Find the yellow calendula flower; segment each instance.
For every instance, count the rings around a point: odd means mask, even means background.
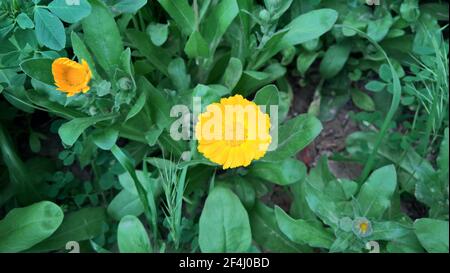
[[[81,64],[78,63],[67,58],[58,58],[53,62],[52,67],[52,73],[55,81],[55,85],[59,88],[56,89],[67,94],[69,97],[81,92],[85,93],[91,88],[87,85],[91,81],[92,74],[87,62],[83,59]]]
[[[199,115],[197,124],[195,129],[195,133],[198,140],[198,151],[211,161],[223,166],[223,169],[234,168],[244,166],[248,166],[251,162],[264,156],[271,142],[270,129],[270,119],[268,115],[262,112],[258,106],[253,102],[247,100],[240,95],[236,95],[231,97],[221,99],[219,103],[215,103],[208,105],[205,112]]]

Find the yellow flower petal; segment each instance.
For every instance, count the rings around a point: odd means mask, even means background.
[[[81,92],[86,93],[90,88],[88,85],[92,77],[92,74],[88,64],[84,59],[81,64],[80,64],[67,58],[58,58],[53,62],[52,67],[52,72],[57,90],[63,92],[67,93],[69,97]]]
[[[198,151],[211,161],[223,166],[223,169],[234,168],[244,166],[248,166],[252,161],[260,158],[265,155],[271,141],[270,130],[270,119],[268,115],[262,112],[255,103],[247,100],[240,95],[236,95],[231,97],[221,99],[219,103],[214,103],[207,106],[205,112],[199,115],[197,124],[195,128],[195,134],[198,140]]]

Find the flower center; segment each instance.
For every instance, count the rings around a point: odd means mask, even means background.
[[[247,132],[245,127],[242,123],[236,122],[230,126],[226,126],[225,130],[224,131],[224,138],[225,142],[228,146],[235,147],[239,146],[244,143],[248,137]]]

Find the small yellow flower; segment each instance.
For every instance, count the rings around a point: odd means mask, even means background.
[[[58,58],[53,62],[52,67],[52,73],[55,81],[55,85],[58,87],[57,90],[67,93],[69,97],[81,92],[85,93],[91,88],[87,85],[91,81],[92,74],[87,62],[83,59],[81,64],[78,63],[67,58]]]
[[[244,166],[248,166],[251,162],[264,156],[271,142],[270,129],[270,119],[268,115],[262,112],[258,106],[253,102],[247,100],[240,95],[236,95],[231,97],[221,99],[219,103],[215,103],[208,105],[205,112],[199,115],[197,124],[195,129],[195,133],[198,140],[198,151],[211,161],[223,166],[223,169],[234,168]]]
[[[367,218],[363,217],[358,217],[353,221],[354,231],[358,236],[363,237],[367,237],[371,235],[372,233],[372,227],[371,223]]]

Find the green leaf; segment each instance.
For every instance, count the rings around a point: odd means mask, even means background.
[[[251,65],[252,69],[258,69],[268,62],[267,61],[275,55],[282,49],[280,45],[283,45],[282,40],[288,31],[288,29],[283,29],[273,34],[269,39],[264,45],[264,46],[259,53],[256,59],[257,59],[256,63],[252,66]]]
[[[151,248],[149,238],[145,229],[143,225],[136,216],[129,215],[122,218],[118,226],[117,235],[117,240],[119,249],[121,253],[148,253],[152,251]]]
[[[139,114],[142,109],[144,108],[147,98],[146,93],[144,92],[142,92],[139,96],[138,98],[131,108],[126,117],[125,122],[132,118],[138,114]]]
[[[301,15],[297,17],[286,26],[290,31],[283,37],[283,42],[289,45],[295,45],[309,41],[318,38],[325,33],[331,29],[335,23],[338,17],[338,13],[332,9],[317,9]]]
[[[284,160],[277,162],[255,162],[248,167],[248,175],[260,178],[274,183],[280,185],[287,185],[292,184],[303,179],[306,175],[306,166],[301,162],[292,158],[288,158]]]
[[[411,232],[411,228],[406,226],[406,225],[396,222],[392,221],[387,221],[383,222],[373,222],[372,225],[373,232],[371,236],[370,235],[370,240],[383,240],[390,241],[401,238],[402,237],[407,235]]]
[[[373,100],[370,96],[363,92],[355,88],[351,89],[351,95],[353,103],[359,108],[366,111],[371,111],[369,112],[375,111],[375,104]]]
[[[256,92],[255,97],[253,101],[254,102],[259,106],[265,107],[266,113],[269,113],[270,107],[272,105],[278,105],[279,103],[279,95],[278,88],[274,85],[269,85],[262,88],[258,91]]]
[[[64,215],[62,209],[54,203],[47,201],[43,201],[26,207],[13,209],[7,214],[5,218],[0,221],[0,253],[11,252],[19,252],[27,249],[47,238],[57,230],[63,220]]]
[[[231,90],[236,86],[240,79],[243,71],[243,66],[240,60],[236,58],[232,57],[230,60],[226,69],[222,80],[224,85],[230,89]]]
[[[199,224],[199,245],[202,252],[245,252],[250,248],[252,236],[247,212],[236,195],[229,189],[221,187],[215,187],[209,194],[201,214]]]
[[[97,116],[82,118],[76,118],[64,124],[59,128],[58,133],[62,140],[64,144],[69,146],[73,145],[82,133],[89,127],[99,122],[111,119],[114,116],[108,115],[104,116]]]
[[[147,0],[120,0],[113,5],[112,8],[113,11],[119,13],[132,13],[132,14],[136,13],[136,12],[147,4]]]
[[[209,57],[210,53],[208,44],[199,31],[194,31],[190,36],[185,46],[184,50],[188,57],[191,58],[201,57],[205,58]]]
[[[80,64],[84,59],[88,64],[91,71],[92,71],[95,78],[99,78],[95,66],[96,68],[95,63],[92,57],[85,44],[81,39],[76,33],[77,32],[72,32],[71,34],[71,38],[72,46],[74,53],[77,57]]]
[[[148,80],[144,78],[140,78],[137,84],[138,90],[141,90],[141,92],[146,92],[148,97],[147,101],[149,106],[151,118],[154,123],[159,127],[157,128],[163,129],[170,125],[171,121],[169,117],[170,111],[170,106],[167,100],[163,95],[160,90],[154,87]]]
[[[37,59],[31,59],[24,61],[20,64],[21,69],[30,77],[36,80],[40,81],[49,85],[54,85],[54,79],[52,73],[52,66],[53,60],[50,59],[46,59],[41,58]]]
[[[286,158],[293,156],[308,145],[318,136],[322,129],[322,126],[319,120],[314,116],[306,114],[302,114],[288,121],[279,127],[278,134],[278,142],[275,150],[267,153],[262,159],[264,161],[280,161]]]
[[[311,180],[311,176],[306,180],[305,189],[305,194],[307,203],[310,209],[326,224],[334,228],[338,227],[341,216],[342,211],[339,210],[336,204],[329,196],[325,195],[323,191],[316,185],[314,180]]]
[[[297,68],[297,69],[302,76],[306,75],[305,74],[317,58],[319,54],[318,52],[314,52],[304,51],[306,52],[301,52],[298,56],[296,64]]]
[[[367,29],[367,35],[376,42],[379,42],[385,38],[385,37],[388,33],[394,21],[390,13],[391,12],[387,12],[385,16],[378,19],[369,21]]]
[[[292,218],[277,205],[275,208],[275,216],[279,227],[282,232],[291,240],[296,243],[301,244],[307,244],[312,247],[330,248],[333,243],[335,239],[333,235],[325,230],[324,228],[316,226],[302,219],[298,219],[296,220]]]
[[[333,45],[328,48],[320,65],[319,69],[320,73],[325,79],[329,79],[334,77],[341,71],[348,59],[349,55],[351,51],[351,44],[347,41]]]
[[[249,212],[251,226],[253,238],[263,249],[268,250],[272,252],[287,252],[291,253],[298,252],[308,252],[311,250],[307,247],[303,246],[297,244],[293,242],[279,229],[274,213],[273,209],[266,206],[261,202],[257,201],[254,207]]]
[[[67,0],[53,0],[48,6],[49,10],[54,14],[58,16],[62,21],[69,23],[75,23],[86,17],[90,14],[91,10],[91,6],[87,0],[79,0],[76,5],[74,4],[71,5],[67,3]]]
[[[219,1],[217,5],[213,9],[207,17],[204,22],[203,27],[203,36],[208,43],[209,43],[210,53],[213,54],[220,41],[220,40],[239,12],[239,8],[237,4],[236,0],[230,0],[226,1]]]
[[[178,91],[183,91],[189,88],[190,82],[191,82],[191,78],[189,74],[188,74],[186,70],[186,66],[184,60],[181,58],[174,58],[169,64],[168,69],[168,73],[171,80]]]
[[[195,29],[195,25],[196,21],[194,11],[189,5],[187,0],[179,0],[175,1],[171,0],[157,0],[175,22],[183,33],[183,34],[187,36],[191,34]]]
[[[441,220],[425,218],[415,220],[414,225],[415,232],[419,240],[422,245],[428,252],[435,253],[449,253],[449,222]]]
[[[168,25],[166,24],[152,23],[147,27],[147,33],[150,37],[153,44],[157,46],[159,46],[163,45],[166,41],[168,37],[169,31]]]
[[[397,185],[397,176],[395,168],[392,164],[378,169],[373,172],[362,186],[357,198],[357,199],[362,216],[375,219],[381,219],[384,213],[390,206],[392,197]]]
[[[372,81],[368,82],[365,86],[366,89],[373,92],[379,92],[385,89],[386,85],[387,84],[379,81],[373,80],[375,81]]]
[[[250,95],[259,88],[271,83],[276,80],[284,76],[286,72],[286,68],[282,66],[278,63],[273,63],[267,67],[264,71],[256,71],[250,70],[244,71],[239,82],[236,86],[233,91],[234,94],[240,94],[246,97]]]
[[[20,28],[25,29],[30,29],[34,28],[34,24],[32,20],[29,18],[27,14],[22,12],[16,18],[16,20]]]
[[[104,150],[110,150],[117,140],[120,133],[116,130],[111,128],[105,128],[103,129],[96,129],[96,130],[93,134],[93,140],[96,145],[100,148]]]
[[[109,215],[116,220],[120,221],[124,217],[127,215],[140,216],[144,211],[144,209],[138,195],[130,193],[128,190],[125,189],[121,191],[112,199],[107,208],[108,215]]]
[[[54,15],[45,9],[43,8],[37,8],[34,13],[34,18],[36,34],[37,39],[39,43],[51,49],[56,50],[60,50],[64,48],[66,44],[66,37],[64,27],[62,22]]]
[[[107,6],[99,0],[89,0],[92,7],[92,11],[89,16],[85,18],[81,21],[84,34],[84,39],[89,48],[102,68],[111,76],[114,74],[115,69],[119,67],[120,63],[120,57],[124,49],[122,39],[118,28],[114,19],[113,15]]]
[[[132,29],[127,29],[126,35],[130,41],[133,47],[137,48],[142,55],[146,57],[146,58],[151,64],[165,75],[168,76],[168,67],[171,60],[171,56],[162,48],[158,47],[153,44],[145,33]]]
[[[439,167],[439,171],[446,173],[448,178],[449,154],[449,129],[447,126],[444,131],[444,136],[441,143],[439,154],[437,159],[437,163]]]
[[[56,250],[60,250],[64,248],[67,242],[72,241],[80,242],[86,240],[92,239],[97,236],[98,236],[104,232],[104,226],[106,223],[106,216],[104,208],[96,207],[98,208],[84,208],[65,216],[63,222],[52,236],[44,241],[38,244],[29,250],[31,252],[46,252]]]

